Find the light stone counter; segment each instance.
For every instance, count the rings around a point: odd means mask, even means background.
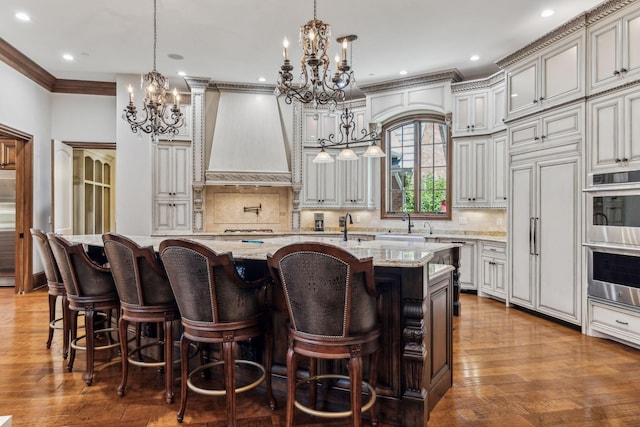
[[[234,258],[242,259],[265,260],[268,253],[273,253],[282,247],[289,244],[309,241],[327,243],[343,248],[359,258],[373,257],[374,266],[395,267],[418,267],[426,265],[434,256],[437,252],[460,246],[459,244],[452,243],[407,242],[372,240],[366,241],[350,240],[345,242],[341,238],[303,234],[278,237],[270,237],[263,235],[247,239],[235,241],[231,240],[217,240],[203,236],[183,236],[189,239],[203,244],[217,252],[232,252]],[[62,236],[70,241],[95,246],[103,246],[101,235],[75,235],[73,236]],[[174,236],[155,237],[143,236],[126,236],[143,246],[153,246],[157,252],[161,242]]]

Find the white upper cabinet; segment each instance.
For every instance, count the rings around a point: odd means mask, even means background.
[[[337,137],[339,118],[340,113],[336,111],[330,111],[326,109],[314,111],[305,111],[303,118],[303,144],[306,146],[310,145],[317,146],[318,144],[318,140],[322,138],[328,139],[331,134],[335,135]]]
[[[527,58],[507,69],[507,113],[510,118],[514,118],[582,97],[585,93],[584,86],[584,34],[580,33],[566,41],[555,44],[545,49],[537,56]]]
[[[638,5],[626,8],[622,12],[595,24],[588,31],[589,53],[589,92],[593,93],[619,86],[638,78],[640,74],[640,3]]]
[[[484,79],[456,83],[452,85],[453,99],[453,112],[452,137],[487,135],[505,128],[504,120],[506,115],[506,93],[504,79],[504,73],[500,72]]]
[[[466,135],[476,133],[485,133],[488,129],[488,104],[489,94],[488,90],[477,91],[477,92],[461,94],[454,96],[454,135]]]
[[[589,130],[589,153],[590,159],[587,163],[590,167],[590,171],[637,169],[640,165],[640,90],[633,88],[627,90],[591,100],[589,104],[590,117]]]
[[[490,204],[490,199],[488,194],[490,173],[489,170],[489,144],[487,138],[462,139],[454,141],[454,194],[454,207],[488,207]]]
[[[491,159],[490,163],[491,167],[490,192],[491,198],[491,206],[495,208],[507,208],[508,182],[509,178],[508,173],[507,135],[503,132],[493,136],[492,140]]]

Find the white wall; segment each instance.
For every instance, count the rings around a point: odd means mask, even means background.
[[[48,219],[51,214],[51,188],[50,184],[51,170],[50,154],[51,126],[51,94],[45,89],[4,63],[0,61],[0,78],[2,94],[2,100],[0,104],[0,123],[7,126],[33,136],[34,170],[33,182],[34,190],[33,211],[33,226],[45,230],[49,229]],[[39,260],[36,255],[34,259],[34,271],[41,271],[36,268],[36,263],[39,267]]]
[[[136,92],[134,102],[140,111],[143,94],[139,87],[140,75],[118,75],[117,80],[117,94],[114,114],[116,118],[115,123],[117,145],[116,156],[117,171],[116,176],[116,232],[128,235],[149,235],[152,230],[152,146],[149,135],[143,133],[141,138],[132,132],[130,126],[121,118],[122,112],[129,101],[128,87],[130,83]]]
[[[87,142],[116,142],[116,129],[114,125],[118,116],[114,116],[117,98],[110,96],[64,94],[54,93],[51,97],[51,128],[52,138],[62,141]]]

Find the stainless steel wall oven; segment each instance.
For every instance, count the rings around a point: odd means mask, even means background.
[[[589,175],[587,194],[587,224],[586,244],[588,251],[588,296],[628,305],[640,307],[640,171],[619,172],[595,174]]]

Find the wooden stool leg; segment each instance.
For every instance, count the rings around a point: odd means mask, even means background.
[[[227,427],[236,427],[236,404],[235,381],[235,360],[233,352],[234,346],[234,341],[223,341],[223,350],[224,372],[226,399],[227,421]]]
[[[92,385],[94,370],[94,355],[95,329],[94,324],[95,312],[92,306],[89,308],[85,308],[85,320],[86,342],[86,366],[85,381],[88,386]]]
[[[54,329],[53,323],[55,319],[55,315],[56,305],[57,296],[50,293],[48,295],[49,317],[49,330],[48,339],[46,345],[46,349],[50,349],[53,337]]]
[[[375,390],[377,383],[377,366],[379,351],[377,350],[372,354],[370,358],[369,373],[369,383],[374,390]],[[374,403],[370,410],[371,417],[372,427],[378,426],[377,406],[378,405]]]
[[[309,382],[309,394],[310,392],[309,400],[311,408],[316,409],[317,401],[317,382],[315,379]],[[311,378],[315,377],[318,373],[317,374],[318,368],[318,363],[316,358],[309,358],[309,377]]]
[[[120,346],[121,356],[121,380],[120,384],[117,389],[117,393],[120,397],[124,396],[125,392],[128,375],[128,348],[127,329],[128,321],[121,316],[118,323],[119,331]]]
[[[361,412],[362,404],[362,359],[358,350],[358,354],[352,354],[348,367],[349,371],[351,391],[351,401],[352,423],[352,427],[361,427],[362,423],[362,410]]]
[[[71,331],[70,322],[71,313],[69,309],[68,300],[65,294],[62,298],[63,325],[63,357],[65,360],[68,356],[69,351],[70,331]]]
[[[295,407],[296,389],[296,385],[297,377],[296,379],[297,365],[297,356],[290,344],[287,354],[287,390],[286,413],[286,427],[294,427],[293,419]]]
[[[181,338],[181,404],[179,410],[177,414],[177,421],[181,423],[183,420],[187,402],[187,398],[188,386],[187,384],[189,372],[188,365],[188,353],[190,342],[190,340],[183,335]]]
[[[77,326],[78,312],[70,309],[69,311],[70,315],[70,344],[77,338]],[[70,353],[69,360],[67,364],[67,369],[70,373],[73,369],[73,365],[75,360],[76,353],[76,349],[70,345]]]
[[[173,403],[174,398],[173,387],[173,344],[172,321],[168,320],[164,320],[164,348],[165,356],[164,354],[165,366],[165,396],[166,402],[170,404]],[[185,359],[185,363],[188,363],[188,359]]]
[[[269,326],[266,333],[265,340],[265,362],[266,380],[267,396],[271,410],[274,411],[277,409],[277,404],[272,391],[272,371],[273,339],[273,335],[271,327]]]

